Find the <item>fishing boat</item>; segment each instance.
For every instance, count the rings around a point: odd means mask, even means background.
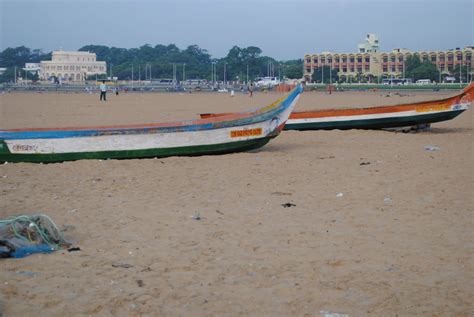
[[[0,162],[53,162],[86,159],[121,159],[174,156],[191,156],[229,153],[249,150],[261,147],[279,134],[293,109],[302,91],[302,87],[297,87],[289,93],[268,106],[252,111],[211,118],[179,122],[135,125],[67,128],[45,128],[0,130]]]
[[[464,111],[469,108],[471,102],[474,98],[474,83],[472,83],[462,91],[454,96],[436,100],[397,105],[347,109],[333,109],[297,112],[292,113],[283,130],[324,130],[339,129],[343,130],[348,129],[381,129],[424,126],[437,122],[453,119]],[[219,116],[224,114],[202,114],[200,118],[207,118]]]

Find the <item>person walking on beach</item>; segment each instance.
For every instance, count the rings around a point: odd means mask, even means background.
[[[104,101],[106,101],[107,85],[106,87],[105,80],[103,80],[102,83],[101,82],[99,89],[100,87],[100,100],[101,102],[103,98]]]
[[[253,94],[254,86],[253,82],[251,82],[248,89],[249,91],[249,97],[253,97]]]

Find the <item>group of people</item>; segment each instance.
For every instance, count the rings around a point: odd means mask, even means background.
[[[108,88],[106,84],[105,85],[105,80],[103,80],[99,87],[100,93],[100,101],[106,101],[106,96]],[[118,87],[114,87],[113,89],[115,93],[118,97],[119,94],[119,90]]]
[[[105,80],[103,80],[99,87],[100,93],[100,101],[106,101],[106,96],[108,89],[107,84],[106,86]],[[249,97],[253,97],[253,92],[255,87],[253,82],[251,82],[248,86]],[[119,94],[119,89],[118,87],[114,87],[113,90],[118,97]]]

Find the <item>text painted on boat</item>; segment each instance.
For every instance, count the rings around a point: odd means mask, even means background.
[[[424,112],[439,111],[450,110],[451,107],[450,104],[440,104],[436,105],[428,105],[417,107],[416,110],[418,112]]]
[[[230,131],[230,134],[231,138],[243,137],[256,136],[262,135],[263,131],[262,128],[256,128],[252,129],[234,130]]]
[[[19,144],[15,144],[13,145],[12,146],[12,150],[16,152],[29,152],[38,150],[36,145],[27,145]]]

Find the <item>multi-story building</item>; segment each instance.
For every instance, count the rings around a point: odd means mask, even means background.
[[[405,78],[405,65],[406,61],[409,56],[417,56],[423,61],[427,60],[435,64],[443,76],[449,76],[460,73],[464,79],[471,80],[474,73],[473,60],[474,50],[474,46],[468,46],[463,49],[457,48],[453,50],[443,51],[429,51],[413,52],[406,49],[394,49],[391,53],[378,52],[379,45],[377,36],[373,34],[368,34],[365,43],[358,44],[358,53],[341,53],[323,52],[319,54],[305,54],[304,59],[304,76],[308,82],[311,80],[311,76],[316,69],[323,66],[328,66],[337,70],[339,77],[352,78],[352,82],[362,78],[364,78],[370,81],[375,77],[400,78]]]
[[[52,51],[52,61],[40,61],[40,68],[39,77],[43,80],[48,80],[53,77],[57,77],[62,81],[72,81],[79,82],[84,81],[88,76],[93,75],[106,74],[106,62],[102,61],[96,61],[96,54],[94,53],[77,51],[65,51],[62,50],[58,51]]]

